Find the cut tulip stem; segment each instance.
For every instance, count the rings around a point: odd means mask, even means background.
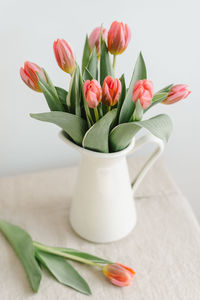
[[[64,257],[64,258],[76,261],[87,264],[92,265],[98,267],[102,269],[103,267],[102,265],[98,264],[86,259],[63,252],[60,250],[54,247],[47,246],[42,244],[35,241],[34,240],[33,244],[35,248],[44,252],[45,252],[59,256]]]
[[[116,62],[116,55],[113,55],[113,68],[114,74],[115,76],[115,72]]]
[[[94,111],[96,122],[99,120],[99,115],[97,107],[96,108],[95,106]]]

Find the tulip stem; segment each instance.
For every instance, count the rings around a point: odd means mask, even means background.
[[[116,55],[113,55],[113,69],[115,75],[115,71],[116,61]]]
[[[99,119],[99,115],[97,107],[94,108],[94,113],[96,121],[96,123]]]
[[[57,248],[44,245],[35,241],[34,240],[33,244],[35,248],[44,252],[50,253],[59,256],[64,257],[64,258],[76,261],[87,264],[91,265],[96,266],[102,269],[103,267],[103,266],[99,264],[83,258],[81,257],[75,256],[73,255],[62,251]]]

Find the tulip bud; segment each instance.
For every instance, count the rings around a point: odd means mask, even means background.
[[[144,79],[146,80],[140,80],[136,82],[133,88],[133,92],[132,97],[133,102],[136,103],[138,99],[139,100],[142,107],[145,109],[151,105],[153,96],[153,85],[152,81],[148,80]]]
[[[128,286],[133,278],[135,274],[135,271],[130,268],[118,263],[114,263],[110,264],[106,264],[108,265],[104,266],[103,271],[105,275],[111,282],[113,284],[120,287],[124,286]]]
[[[53,46],[55,57],[60,68],[67,73],[72,74],[74,70],[76,65],[75,58],[74,54],[71,48],[67,42],[63,39],[62,40],[58,39],[54,42]]]
[[[111,54],[116,55],[121,54],[127,47],[131,37],[131,33],[130,29],[128,25],[121,22],[114,21],[111,25],[110,29],[109,29],[107,42],[108,46],[108,49]]]
[[[113,106],[118,102],[121,94],[121,84],[120,80],[116,78],[116,79],[112,80],[114,79],[110,76],[107,76],[104,80],[103,86],[102,89],[102,102],[104,105]]]
[[[21,67],[20,70],[20,75],[25,84],[32,89],[38,92],[42,92],[38,83],[39,82],[38,78],[37,73],[47,82],[46,76],[45,75],[43,71],[37,64],[27,61],[24,64],[24,68]]]
[[[100,39],[101,27],[96,27],[98,28],[95,28],[92,32],[89,37],[89,46],[91,52],[93,48],[95,46],[96,46],[97,56],[100,56]],[[102,28],[102,39],[105,40],[107,36],[107,32],[105,28]]]
[[[101,100],[102,96],[102,90],[100,85],[98,81],[94,79],[95,80],[86,80],[83,85],[84,95],[87,103],[90,108],[96,108]]]
[[[188,86],[184,84],[179,84],[175,85],[171,88],[170,93],[169,93],[167,98],[161,103],[165,104],[172,104],[177,102],[181,100],[186,98],[191,92],[188,88]]]

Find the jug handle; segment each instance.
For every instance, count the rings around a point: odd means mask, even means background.
[[[147,134],[136,140],[135,145],[133,149],[129,154],[136,151],[141,147],[146,144],[151,143],[153,143],[157,145],[156,149],[155,149],[151,155],[144,164],[136,176],[131,184],[133,193],[134,193],[137,188],[149,170],[160,156],[164,149],[165,144],[164,143],[161,139],[158,138],[153,135],[148,133],[149,134]]]

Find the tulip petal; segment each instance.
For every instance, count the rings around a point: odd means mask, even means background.
[[[104,266],[103,270],[104,274],[111,282],[113,284],[120,287],[124,286],[128,286],[133,278],[135,274],[134,270],[123,265],[118,263],[112,263],[114,264],[109,264],[105,266]]]
[[[75,68],[76,63],[75,62],[75,57],[73,52],[69,44],[63,39],[62,40],[58,39],[57,40],[56,42],[55,40],[53,46],[55,57],[60,68],[67,73],[68,73],[72,74]]]
[[[36,64],[28,61],[27,60],[24,64],[24,68],[21,68],[20,71],[20,75],[22,79],[25,83],[28,86],[32,89],[38,92],[41,92],[38,81],[39,81],[38,78],[37,72],[41,78],[46,82],[47,82],[47,79],[45,75],[43,70]]]
[[[121,84],[120,80],[116,78],[114,81],[111,76],[107,76],[104,80],[104,81],[102,89],[102,103],[105,105],[112,106],[116,104],[119,100],[121,93]]]
[[[188,86],[184,84],[177,84],[172,87],[168,96],[162,103],[167,104],[172,104],[177,102],[181,100],[186,98],[191,92],[188,88]]]
[[[153,85],[152,81],[144,79],[145,80],[140,80],[137,82],[135,84],[133,88],[132,100],[133,100],[135,104],[139,98],[139,100],[141,105],[142,105],[143,109],[145,109],[147,108],[151,105],[153,96]]]
[[[125,25],[121,22],[114,21],[111,25],[108,34],[108,49],[111,54],[116,55],[121,54],[126,48],[130,40],[131,35],[129,26],[126,23]]]
[[[95,28],[92,32],[89,37],[89,46],[91,53],[94,46],[96,46],[97,54],[98,57],[100,54],[100,46],[99,48],[100,41],[100,37],[101,27],[96,27],[98,28]],[[107,32],[105,28],[102,28],[102,36],[103,40],[105,40],[107,36]]]
[[[84,95],[85,99],[87,103],[90,108],[94,108],[98,106],[98,104],[101,100],[102,96],[102,90],[100,85],[98,81],[94,79],[95,80],[86,80],[83,85]]]

